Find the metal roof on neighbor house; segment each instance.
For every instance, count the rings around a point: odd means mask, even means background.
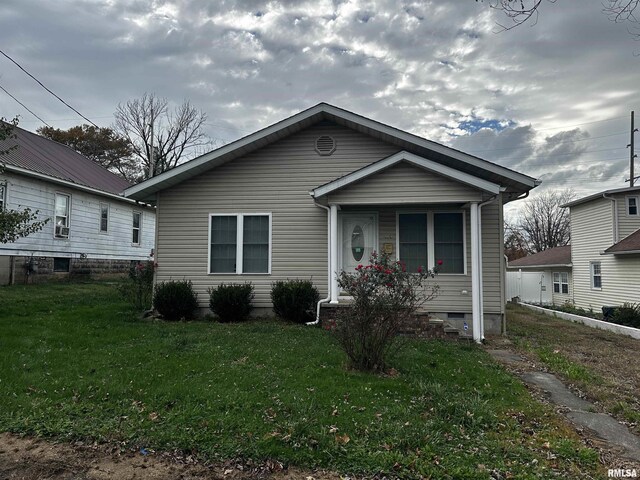
[[[621,254],[640,253],[640,229],[639,229],[605,250],[604,253],[617,255]]]
[[[517,267],[517,268],[530,267],[570,266],[571,266],[571,245],[552,248],[523,258],[508,262],[508,268]]]
[[[282,139],[320,122],[328,122],[345,127],[396,146],[411,153],[504,187],[514,198],[530,190],[539,184],[538,180],[510,169],[437,143],[326,103],[321,103],[220,148],[184,163],[170,170],[127,189],[125,196],[138,200],[153,202],[156,193],[225,163]]]
[[[0,141],[0,152],[16,146],[0,157],[0,164],[16,167],[87,187],[113,194],[118,194],[132,186],[129,182],[107,170],[97,163],[78,153],[69,147],[20,128],[16,126],[13,131],[15,138],[10,138]]]

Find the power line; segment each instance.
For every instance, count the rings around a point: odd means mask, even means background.
[[[30,77],[35,81],[47,91],[69,108],[95,127],[100,128],[96,124],[89,119],[83,115],[76,109],[70,105],[60,97],[47,87],[39,80],[35,76],[30,73],[17,62],[7,54],[4,51],[0,50],[0,53],[12,62],[26,74]]]
[[[622,118],[627,118],[626,114],[625,116],[612,117],[610,118],[599,120],[570,125],[565,125],[557,127],[537,128],[535,129],[538,131],[554,130],[562,128],[567,128],[591,124],[604,122],[616,120]]]
[[[42,119],[24,104],[9,92],[1,85],[0,84],[0,89],[13,99],[24,108],[41,122],[46,125],[46,126],[51,127],[49,124]]]

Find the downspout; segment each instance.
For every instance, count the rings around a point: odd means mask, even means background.
[[[314,204],[318,207],[323,209],[327,211],[327,263],[328,267],[327,282],[328,296],[322,299],[317,302],[316,313],[316,317],[315,321],[309,322],[305,325],[317,325],[320,321],[320,315],[321,305],[324,303],[328,303],[331,299],[331,283],[332,279],[331,270],[331,264],[330,260],[331,256],[331,212],[330,208],[317,203],[314,198]]]
[[[613,233],[614,237],[613,239],[613,243],[617,243],[619,240],[619,234],[617,205],[617,201],[614,197],[607,196],[607,193],[602,193],[603,198],[604,198],[612,201],[613,217]]]
[[[495,201],[498,197],[498,195],[494,195],[493,197],[486,201],[479,204],[478,207],[478,220],[479,242],[479,262],[480,280],[479,284],[480,288],[479,296],[480,304],[480,337],[481,341],[484,341],[484,315],[483,292],[483,276],[482,272],[483,268],[483,256],[482,233],[482,207]]]

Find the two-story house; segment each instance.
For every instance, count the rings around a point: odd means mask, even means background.
[[[640,215],[640,186],[605,191],[573,201],[564,206],[570,208],[571,236],[571,256],[573,283],[573,301],[577,307],[588,309],[600,310],[602,306],[617,305],[627,302],[640,303]]]
[[[0,244],[0,285],[79,273],[103,274],[125,272],[133,261],[150,260],[155,243],[155,209],[122,196],[120,192],[131,186],[128,182],[66,146],[17,127],[13,137],[0,142],[0,151],[9,150],[0,157],[0,210],[38,210],[38,220],[50,219],[43,229],[12,243]]]

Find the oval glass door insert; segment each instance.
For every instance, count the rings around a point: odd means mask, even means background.
[[[363,258],[364,252],[365,242],[363,229],[360,225],[356,225],[353,229],[351,236],[351,247],[352,255],[355,261],[359,261]]]

